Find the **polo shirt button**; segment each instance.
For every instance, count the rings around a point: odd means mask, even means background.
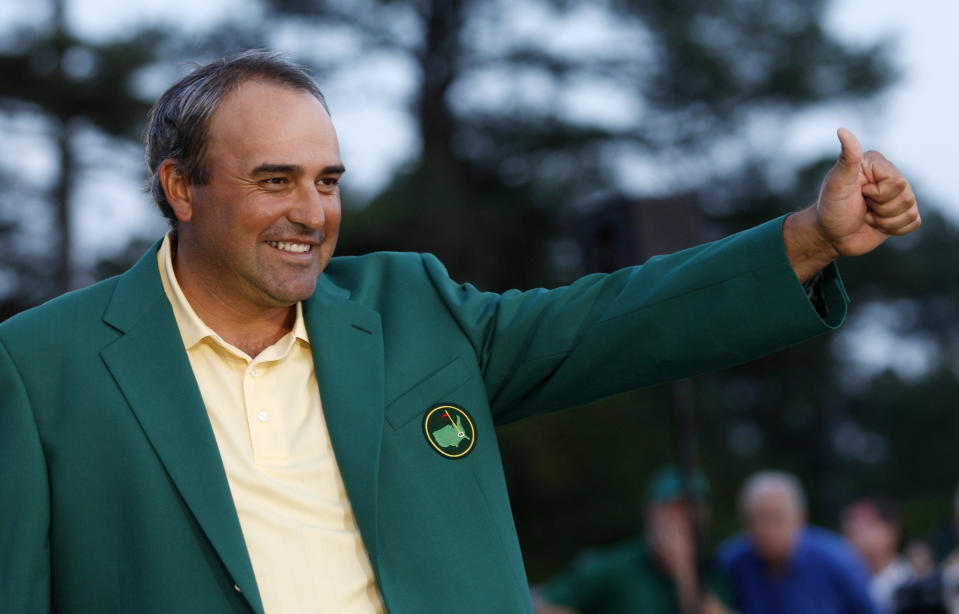
[[[266,411],[260,411],[258,414],[258,418],[260,422],[264,422],[264,423],[268,421],[268,415]]]
[[[256,367],[252,367],[254,368],[251,368],[250,373],[251,377],[255,377],[254,378],[258,376],[258,371]]]

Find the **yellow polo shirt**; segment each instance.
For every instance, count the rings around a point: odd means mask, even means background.
[[[382,613],[386,611],[341,478],[326,426],[301,304],[297,304],[296,320],[292,331],[253,358],[222,339],[197,316],[175,279],[169,234],[164,240],[158,254],[158,265],[165,293],[170,302],[215,435],[266,614],[300,614],[326,612],[339,614]]]

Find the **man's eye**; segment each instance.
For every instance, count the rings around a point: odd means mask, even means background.
[[[339,179],[334,177],[328,177],[320,179],[319,183],[325,186],[331,187],[339,184]]]
[[[286,181],[286,177],[272,177],[264,180],[263,179],[263,183],[274,185],[283,185]]]

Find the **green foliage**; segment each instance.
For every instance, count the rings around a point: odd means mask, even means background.
[[[502,291],[511,288],[528,286],[533,279],[545,283],[551,279],[545,252],[546,242],[555,235],[554,221],[547,211],[530,205],[531,196],[526,190],[509,190],[494,180],[482,180],[474,175],[464,181],[461,173],[468,172],[449,160],[437,158],[421,163],[411,172],[397,178],[391,186],[360,211],[350,212],[346,215],[338,253],[361,253],[378,250],[430,252],[440,254],[445,265],[455,272],[459,279],[468,280],[485,289]]]
[[[160,33],[149,30],[135,33],[122,39],[99,44],[81,40],[66,31],[56,30],[51,33],[32,35],[21,33],[22,44],[14,52],[0,55],[0,73],[5,76],[0,82],[0,103],[7,108],[28,105],[65,123],[81,117],[110,135],[135,139],[151,103],[133,95],[131,81],[138,71],[154,60],[154,51],[160,39]]]
[[[50,191],[36,205],[32,215],[12,216],[8,209],[20,205],[25,196],[8,186],[0,195],[0,212],[15,220],[18,232],[27,235],[39,233],[28,225],[53,218],[52,227],[42,232],[47,238],[41,255],[30,249],[14,251],[7,257],[14,261],[8,268],[17,278],[14,284],[18,296],[32,302],[71,289],[75,281],[72,259],[72,227],[73,195],[83,157],[77,155],[77,133],[82,129],[92,129],[120,139],[136,139],[150,104],[133,93],[134,80],[141,70],[153,61],[161,36],[159,32],[147,30],[132,33],[123,38],[99,43],[82,40],[71,33],[62,23],[63,1],[55,3],[54,19],[45,30],[12,33],[15,43],[0,54],[0,110],[16,116],[29,115],[38,116],[48,125],[51,144],[56,148],[58,168],[53,186],[28,186],[35,192]],[[29,270],[38,260],[51,262],[39,275],[31,275]]]

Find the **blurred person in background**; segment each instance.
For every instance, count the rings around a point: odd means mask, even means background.
[[[895,589],[893,597],[895,614],[948,614],[942,577],[937,566],[931,545],[924,539],[913,539],[908,542],[905,548],[905,557],[908,562],[909,574],[905,582]]]
[[[825,530],[807,526],[805,496],[798,478],[785,472],[763,471],[749,477],[742,487],[739,502],[746,533],[732,538],[720,548],[719,561],[732,583],[735,607],[743,614],[876,614],[876,609],[868,592],[868,576],[862,562],[849,545],[839,536]]]
[[[870,574],[869,592],[878,609],[880,614],[894,614],[893,596],[896,589],[910,579],[910,565],[898,552],[901,531],[897,509],[891,501],[879,498],[868,498],[853,502],[844,509],[841,516],[842,531],[844,536],[864,559]]]
[[[926,579],[936,574],[937,570],[935,559],[931,545],[926,541],[922,539],[913,539],[908,542],[905,549],[905,556],[909,566],[912,579],[919,580]]]
[[[579,556],[571,566],[534,592],[534,610],[536,614],[722,614],[729,611],[724,605],[730,602],[728,585],[718,570],[708,565],[701,584],[693,520],[694,500],[706,498],[708,487],[704,474],[698,473],[686,484],[676,466],[666,466],[654,473],[647,486],[643,534],[610,548],[589,551]]]
[[[959,614],[959,546],[945,558],[942,567],[942,574],[944,586],[946,603],[950,614]],[[953,500],[954,506],[954,513],[953,520],[955,532],[959,536],[959,487],[957,487]]]

